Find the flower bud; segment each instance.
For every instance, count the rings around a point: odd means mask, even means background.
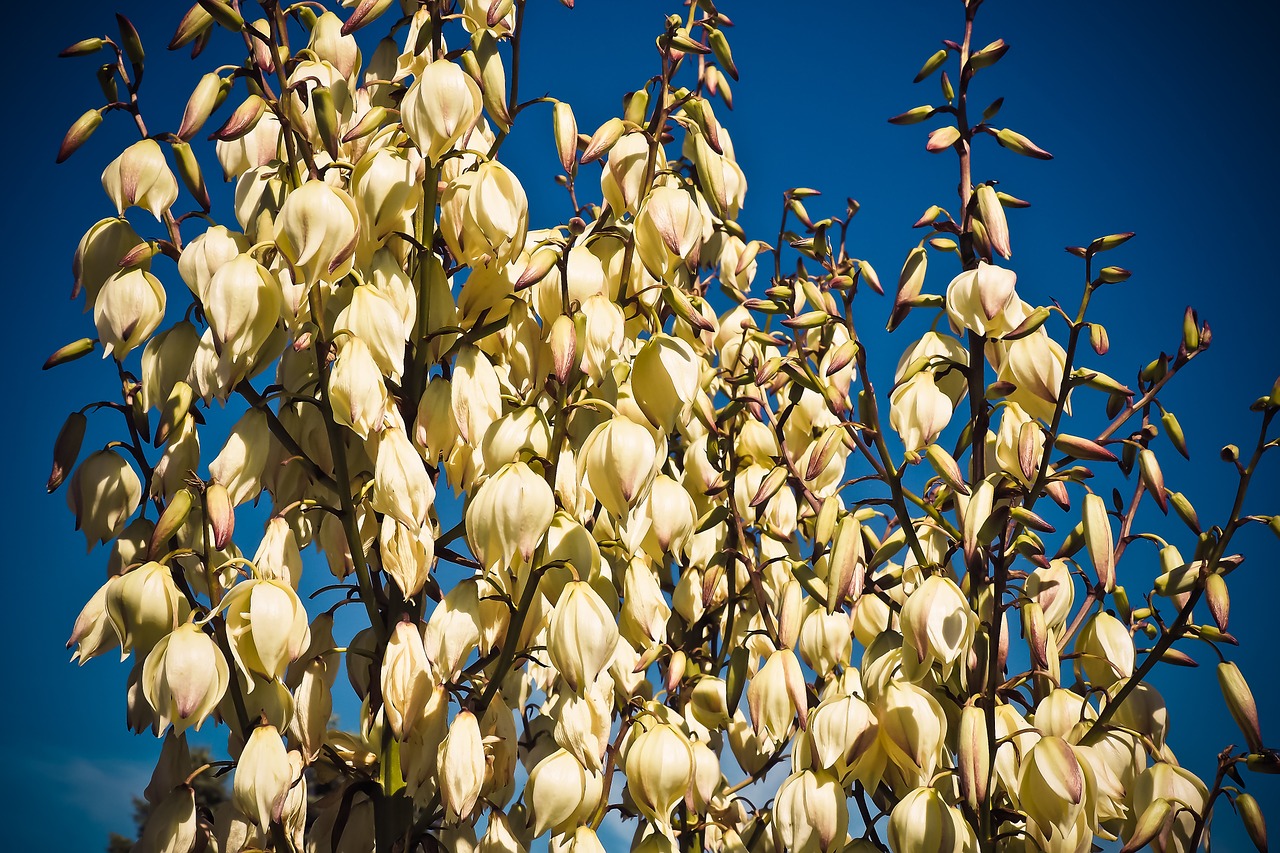
[[[687,422],[691,406],[700,384],[701,362],[687,343],[677,338],[663,334],[654,336],[641,347],[634,360],[630,379],[633,396],[647,420],[664,433],[670,433],[679,425]]]
[[[430,379],[420,399],[414,426],[414,442],[425,454],[426,461],[434,466],[452,450],[458,435],[458,427],[453,415],[452,404],[452,388],[450,382],[440,375]]]
[[[612,417],[592,431],[584,443],[580,460],[583,475],[597,499],[617,519],[627,518],[630,507],[640,500],[649,490],[656,473],[657,447],[653,437],[648,429],[625,417]]]
[[[965,658],[973,644],[978,620],[958,586],[949,578],[936,575],[929,577],[909,595],[899,614],[903,639],[903,674],[912,681],[921,681],[935,663],[941,666],[943,679],[948,677],[955,666]]]
[[[555,512],[555,502],[551,487],[523,461],[506,464],[476,490],[466,509],[467,536],[475,552],[486,566],[515,566],[518,555],[520,565],[528,565],[532,560],[534,552],[548,530]]]
[[[280,819],[293,776],[293,769],[284,744],[276,727],[264,724],[253,730],[240,755],[233,780],[233,801],[241,813],[253,819],[262,832],[268,832],[272,822]]]
[[[147,816],[142,834],[134,850],[140,853],[187,853],[194,849],[199,829],[197,819],[194,790],[188,784],[182,784],[169,791],[155,806]]]
[[[803,727],[807,722],[807,699],[805,695],[803,673],[795,653],[789,647],[773,651],[747,687],[747,695],[754,731],[764,747],[770,749],[787,739],[796,711],[801,710]]]
[[[186,619],[189,612],[189,604],[173,581],[171,569],[159,563],[149,562],[121,576],[119,580],[108,587],[106,598],[107,615],[121,643],[122,660],[132,651],[137,651],[139,660],[143,659],[159,641]]]
[[[774,812],[780,838],[790,853],[825,853],[832,849],[843,849],[848,827],[848,806],[844,790],[838,781],[826,772],[806,770],[790,776],[782,782],[778,790]]]
[[[287,581],[254,578],[242,582],[233,587],[223,600],[226,611],[226,625],[232,651],[238,666],[247,679],[254,672],[270,679],[279,678],[284,674],[289,663],[299,657],[310,641],[306,608]]]
[[[1254,698],[1248,685],[1238,667],[1233,662],[1221,662],[1217,668],[1218,681],[1229,711],[1243,734],[1251,752],[1260,753],[1264,751],[1263,741],[1261,736],[1259,718]]]
[[[972,828],[957,809],[947,804],[935,789],[928,787],[918,787],[901,799],[891,812],[888,827],[889,846],[896,853],[960,853],[978,849],[978,844]]]
[[[1079,676],[1093,687],[1110,688],[1116,681],[1133,675],[1135,656],[1134,644],[1128,629],[1119,619],[1105,612],[1099,612],[1090,618],[1081,629],[1076,645],[1076,669]]]
[[[176,201],[178,194],[177,180],[167,166],[162,149],[154,139],[144,139],[130,146],[108,165],[102,174],[102,186],[121,216],[127,208],[137,205],[147,210],[157,219]]]
[[[957,765],[961,794],[976,813],[988,799],[990,792],[990,744],[987,736],[986,721],[986,709],[971,701],[961,709],[958,731]]]
[[[891,761],[910,779],[914,778],[926,783],[938,768],[945,748],[947,718],[940,703],[928,692],[912,683],[892,679],[874,705],[880,728],[881,741]]]
[[[257,497],[262,489],[261,479],[267,460],[271,443],[266,414],[251,407],[236,423],[221,452],[208,466],[212,480],[225,486],[232,505],[237,506]]]
[[[442,804],[445,810],[446,821],[454,825],[469,817],[475,807],[485,775],[485,752],[477,719],[471,711],[463,710],[455,717],[443,742],[438,759],[437,768]]]
[[[1095,493],[1089,493],[1084,498],[1083,519],[1085,544],[1098,577],[1098,581],[1107,593],[1114,591],[1116,582],[1113,542],[1110,523],[1103,498]]]
[[[1012,330],[1022,318],[1013,319],[1005,310],[1019,305],[1015,290],[1016,276],[1014,272],[980,261],[976,269],[965,271],[952,280],[946,291],[946,308],[953,328],[958,331],[966,329],[987,337],[998,337]]]
[[[482,94],[477,83],[457,65],[447,61],[437,61],[427,64],[406,94],[401,104],[401,119],[408,134],[433,168],[440,161],[474,125],[482,110]]]
[[[348,427],[364,439],[381,427],[390,399],[380,370],[367,344],[356,336],[345,336],[339,343],[337,356],[329,375],[329,393],[335,420]]]
[[[123,359],[136,347],[142,344],[155,330],[163,319],[166,306],[166,294],[161,282],[144,269],[132,268],[115,273],[103,283],[94,305],[94,320],[100,340],[104,346],[103,357],[114,355],[118,361]]]
[[[289,194],[280,208],[275,225],[274,241],[288,262],[296,280],[308,284],[338,281],[350,271],[359,236],[359,213],[355,203],[347,193],[321,180],[311,180]]]
[[[192,726],[197,730],[222,699],[229,682],[228,664],[211,636],[192,623],[186,623],[162,638],[146,657],[142,677],[143,691],[148,702],[156,712],[161,733],[171,722],[177,735]]]
[[[647,270],[656,278],[667,281],[680,267],[697,265],[704,224],[702,214],[692,194],[685,190],[669,186],[658,186],[648,193],[636,217],[635,232],[636,252]]]
[[[383,703],[388,723],[398,739],[404,740],[420,719],[434,689],[431,667],[426,654],[422,636],[417,626],[409,622],[399,622],[388,640],[380,672]]]
[[[625,771],[628,791],[641,813],[660,827],[668,826],[671,810],[681,801],[693,780],[694,757],[691,745],[685,734],[670,724],[661,723],[644,730],[630,742],[625,755]]]
[[[1266,853],[1268,846],[1265,820],[1259,804],[1252,795],[1242,792],[1237,795],[1235,800],[1236,810],[1239,815],[1247,833],[1258,851]]]
[[[954,411],[952,400],[939,389],[932,374],[923,370],[896,387],[890,394],[890,424],[899,435],[907,451],[918,451],[933,442],[949,423]]]
[[[618,629],[614,616],[604,601],[586,581],[574,581],[567,584],[552,613],[547,640],[547,651],[553,665],[572,690],[580,694],[595,680],[608,664],[618,640]]]
[[[528,225],[528,204],[525,191],[513,172],[497,161],[486,161],[474,171],[464,173],[452,182],[442,195],[440,229],[455,257],[471,266],[501,266],[511,262],[519,255],[525,244]]]
[[[537,763],[530,772],[525,791],[526,803],[531,812],[534,838],[551,829],[559,834],[584,822],[597,807],[603,793],[603,779],[600,774],[590,772],[570,753],[563,749],[558,749]]]

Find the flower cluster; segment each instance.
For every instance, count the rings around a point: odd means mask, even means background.
[[[132,25],[67,52],[112,54],[110,104],[75,123],[59,156],[70,156],[109,111],[129,112],[144,134],[101,174],[115,214],[90,227],[76,252],[75,277],[98,335],[63,348],[52,364],[101,348],[116,364],[125,396],[72,414],[57,442],[51,490],[63,485],[87,545],[107,544],[108,578],[77,619],[70,642],[80,662],[117,650],[129,661],[128,725],[165,738],[141,850],[526,851],[541,837],[558,853],[601,851],[605,817],[635,819],[633,851],[1089,850],[1097,838],[1169,851],[1194,849],[1237,764],[1275,771],[1246,681],[1230,662],[1218,670],[1224,695],[1247,740],[1211,787],[1180,766],[1168,744],[1166,704],[1146,677],[1158,662],[1190,662],[1178,641],[1230,642],[1226,577],[1242,560],[1228,548],[1245,515],[1204,531],[1186,497],[1165,487],[1155,451],[1185,445],[1159,391],[1210,343],[1209,329],[1190,314],[1176,355],[1157,358],[1130,387],[1076,360],[1084,337],[1102,357],[1108,336],[1085,312],[1093,292],[1129,275],[1098,260],[1128,237],[1116,234],[1075,250],[1087,267],[1079,315],[1027,303],[1019,293],[1005,211],[1022,203],[988,183],[970,186],[972,145],[986,135],[1019,155],[1049,156],[1016,131],[965,122],[968,82],[1005,50],[948,42],[920,76],[960,59],[960,90],[943,74],[944,106],[917,108],[894,121],[956,118],[930,136],[929,151],[956,150],[963,173],[958,216],[935,206],[916,224],[930,232],[905,260],[889,327],[925,312],[934,323],[902,352],[890,389],[877,396],[852,304],[859,291],[882,291],[874,267],[845,248],[856,203],[834,218],[811,218],[812,190],[789,190],[774,244],[748,238],[737,221],[748,187],[722,116],[732,104],[731,20],[705,0],[668,19],[658,40],[660,73],[592,134],[580,134],[569,103],[517,95],[526,1],[347,2],[348,15],[263,0],[259,19],[227,0],[200,0],[181,21],[172,47],[243,38],[247,58],[201,78],[174,133],[149,134],[136,99],[144,55]],[[563,224],[532,224],[523,182],[498,156],[524,111],[549,110],[570,213]],[[195,808],[185,733],[212,720],[226,725],[234,797],[210,814]],[[1159,536],[1159,568],[1119,572],[1141,508],[1176,511],[1194,533],[1187,557]],[[189,143],[227,101],[213,154],[235,194],[215,208]],[[79,460],[88,411],[122,412],[129,436]],[[1072,410],[1103,406],[1111,422],[1094,438],[1068,434]],[[1107,503],[1088,465],[1134,480],[1132,500]],[[1272,392],[1255,456],[1238,464],[1243,498],[1280,401]],[[941,295],[926,287],[930,257],[957,270]],[[334,728],[335,694],[352,690],[361,711]],[[1264,831],[1256,803],[1230,789],[1251,834]],[[208,444],[219,406],[238,413],[221,445]],[[355,31],[380,18],[395,23],[372,50]],[[364,609],[359,630],[344,631],[333,614],[347,602]],[[152,215],[162,236],[143,238],[133,208]]]

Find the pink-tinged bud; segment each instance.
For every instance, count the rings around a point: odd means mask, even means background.
[[[645,197],[636,218],[635,230],[636,252],[648,271],[656,278],[669,282],[679,268],[696,266],[701,247],[704,221],[697,202],[692,194],[684,189],[668,186],[656,186]]]
[[[608,664],[618,640],[618,631],[615,617],[599,594],[586,581],[573,581],[566,585],[552,613],[547,641],[547,651],[553,665],[572,690],[581,693],[592,684]]]
[[[280,818],[286,796],[293,778],[293,769],[282,739],[275,726],[263,725],[253,730],[240,755],[233,780],[233,802],[242,813],[254,820],[262,832],[268,832],[273,821]]]
[[[902,798],[891,812],[888,827],[888,842],[894,853],[960,853],[978,849],[978,843],[972,829],[959,810],[947,804],[936,790],[930,787],[918,787]]]
[[[176,201],[178,194],[177,180],[169,169],[160,145],[155,140],[145,139],[133,144],[106,168],[102,174],[102,186],[122,216],[127,208],[137,205],[147,210],[157,219]]]
[[[620,416],[611,418],[596,428],[585,440],[579,460],[580,469],[592,492],[604,507],[617,519],[626,518],[632,506],[647,494],[656,475],[657,446],[651,432],[646,428],[625,417]]]
[[[223,600],[226,611],[227,631],[236,663],[248,680],[253,672],[272,680],[283,676],[290,662],[298,658],[309,642],[309,629],[305,607],[287,581],[254,578],[236,584]]]
[[[649,720],[647,729],[643,730],[628,744],[625,755],[625,771],[628,791],[642,814],[660,827],[669,826],[670,814],[675,805],[683,799],[693,780],[694,756],[689,739],[674,726]]]
[[[1229,711],[1243,734],[1251,752],[1260,753],[1264,750],[1256,704],[1252,692],[1239,669],[1233,662],[1221,662],[1217,668],[1218,681]]]
[[[1266,853],[1268,846],[1265,820],[1259,804],[1252,795],[1242,792],[1236,795],[1235,806],[1248,835],[1260,853]]]
[[[213,638],[192,623],[182,625],[159,641],[147,656],[143,668],[142,681],[144,693],[148,702],[156,712],[160,733],[171,723],[178,734],[193,726],[198,731],[204,721],[220,702],[229,682],[229,666]]]
[[[120,532],[141,501],[142,486],[138,476],[121,455],[111,450],[102,450],[89,455],[72,475],[67,494],[67,502],[76,519],[76,527],[85,533],[88,551],[98,542],[106,542]]]
[[[603,777],[599,774],[588,771],[571,753],[563,749],[558,749],[543,759],[531,770],[525,791],[525,799],[532,818],[532,835],[537,838],[550,828],[558,833],[564,832],[585,821],[597,807],[603,793]]]
[[[181,488],[174,493],[156,523],[149,547],[149,556],[154,560],[169,549],[169,543],[172,538],[179,535],[185,526],[194,504],[194,495],[189,488]]]
[[[189,141],[197,133],[224,98],[230,86],[225,84],[220,76],[214,71],[202,76],[187,103],[177,135],[184,141]]]
[[[480,114],[483,100],[478,84],[456,64],[448,61],[436,61],[427,65],[407,92],[401,104],[401,119],[410,137],[432,166],[436,165],[472,128]]]
[[[997,141],[1001,146],[1021,155],[1044,160],[1053,160],[1053,155],[1037,146],[1025,136],[1010,129],[1006,128],[998,131],[996,135]]]
[[[371,22],[385,12],[391,5],[394,0],[360,0],[351,16],[343,25],[341,31],[344,36],[350,34]]]
[[[1011,255],[1009,231],[1002,204],[993,185],[983,184],[977,188],[976,194],[980,215],[986,227],[988,241],[992,249],[1007,260]]]
[[[102,123],[102,113],[96,109],[91,109],[80,116],[70,127],[64,137],[57,154],[56,163],[60,164],[65,161],[81,147]]]
[[[435,688],[430,664],[427,658],[421,634],[417,626],[409,622],[399,622],[389,639],[380,670],[383,704],[389,724],[398,739],[406,739],[414,726],[419,722]]]
[[[848,804],[842,785],[831,775],[822,771],[804,770],[785,779],[779,787],[774,812],[779,834],[788,851],[795,853],[825,853],[833,849],[843,849],[848,827]]]
[[[96,339],[88,338],[81,338],[58,349],[47,358],[41,369],[46,370],[77,360],[92,352],[97,343]]]
[[[74,412],[69,415],[59,432],[54,444],[52,469],[47,482],[47,492],[52,493],[63,483],[78,458],[87,425],[87,417],[81,412]]]
[[[346,192],[320,180],[312,180],[290,193],[285,200],[276,219],[274,240],[288,262],[296,280],[309,284],[338,281],[351,270],[359,235],[359,213],[354,201]]]
[[[139,267],[118,272],[104,281],[94,304],[94,320],[103,349],[103,358],[113,354],[117,360],[122,360],[136,347],[142,344],[155,330],[163,319],[166,305],[166,295],[163,285],[153,276]]]
[[[578,136],[576,120],[571,107],[568,103],[557,101],[553,107],[553,133],[556,150],[563,169],[568,176],[576,172],[576,162]]]
[[[1086,787],[1086,774],[1072,746],[1061,737],[1049,736],[1039,740],[1024,759],[1019,775],[1018,788],[1019,798],[1023,808],[1044,834],[1065,834],[1069,832],[1081,810],[1085,807]]]
[[[965,800],[976,813],[987,800],[990,789],[990,748],[985,720],[986,710],[971,701],[961,709],[959,725],[957,751],[957,764],[961,793]]]
[[[205,503],[204,507],[206,518],[212,529],[214,549],[223,551],[230,541],[234,532],[235,520],[234,507],[227,489],[223,484],[215,482],[209,485],[205,492]]]
[[[553,362],[553,375],[562,386],[566,384],[578,359],[576,326],[572,318],[561,313],[553,322],[549,338]]]
[[[625,131],[625,124],[623,120],[616,117],[612,117],[599,127],[589,140],[582,154],[580,161],[583,165],[589,164],[611,150],[620,139]],[[627,208],[614,208],[620,211]]]

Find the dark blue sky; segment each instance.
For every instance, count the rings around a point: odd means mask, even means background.
[[[1034,304],[1078,302],[1080,267],[1062,248],[1112,231],[1138,232],[1114,259],[1135,272],[1130,282],[1101,291],[1095,315],[1110,329],[1112,352],[1087,362],[1125,381],[1158,350],[1176,347],[1184,306],[1195,305],[1214,328],[1214,346],[1164,398],[1185,426],[1194,459],[1163,456],[1169,485],[1192,496],[1206,524],[1224,517],[1235,477],[1216,455],[1222,444],[1251,445],[1257,426],[1247,404],[1269,390],[1280,366],[1275,325],[1280,309],[1269,230],[1280,182],[1274,152],[1272,40],[1280,15],[1271,4],[989,0],[980,14],[976,43],[1004,37],[1013,47],[1000,66],[978,78],[975,101],[1007,96],[999,123],[1023,132],[1057,156],[1050,164],[1026,160],[985,144],[976,152],[975,180],[993,179],[1034,207],[1009,214],[1020,293]],[[10,322],[2,341],[12,381],[5,437],[11,460],[4,517],[10,558],[7,604],[0,625],[9,658],[9,701],[0,704],[0,722],[12,745],[3,781],[10,845],[60,851],[99,849],[109,828],[129,830],[128,797],[144,786],[158,744],[124,731],[123,682],[128,669],[107,656],[79,669],[67,663],[63,645],[79,607],[104,579],[104,553],[86,555],[62,495],[43,495],[52,440],[67,412],[112,390],[113,371],[93,359],[42,375],[40,362],[61,343],[93,333],[91,320],[69,301],[71,255],[84,229],[111,212],[96,175],[133,132],[117,115],[64,167],[52,165],[64,129],[98,99],[93,60],[56,60],[56,51],[81,37],[114,31],[111,3],[76,1],[17,4],[10,28],[10,104],[3,144],[10,172],[6,213]],[[750,185],[742,221],[749,236],[773,241],[782,189],[802,185],[826,191],[808,207],[815,216],[838,213],[847,195],[863,203],[850,246],[891,284],[906,252],[920,237],[909,227],[931,202],[955,209],[956,158],[924,153],[925,126],[892,128],[886,117],[938,98],[936,78],[914,87],[910,79],[943,37],[959,37],[959,0],[888,2],[724,2],[742,82],[735,85],[735,112],[719,109]],[[582,0],[572,13],[553,0],[531,0],[521,96],[549,93],[572,103],[586,133],[618,111],[622,93],[639,87],[656,69],[653,39],[671,2]],[[1254,684],[1266,733],[1280,727],[1280,689],[1274,683],[1274,591],[1269,586],[1280,545],[1260,528],[1236,537],[1248,560],[1232,577],[1232,629],[1243,645],[1229,652]],[[1239,738],[1220,703],[1209,649],[1191,649],[1204,666],[1166,673],[1157,682],[1174,708],[1171,742],[1183,763],[1208,776],[1218,749]],[[138,24],[151,56],[143,95],[153,127],[175,127],[187,94],[206,65],[162,49],[186,3],[119,0],[118,6]],[[556,169],[548,111],[533,108],[522,116],[503,156],[526,184],[536,227],[567,217],[563,193],[550,182]],[[1121,566],[1134,589],[1157,573],[1154,550],[1136,546]],[[914,325],[894,336],[868,335],[881,372],[895,363]],[[1274,463],[1260,475],[1250,511],[1280,511]],[[1246,849],[1236,821],[1225,808],[1219,814],[1220,849]],[[1280,784],[1247,776],[1265,811],[1280,813]],[[863,329],[882,329],[889,302],[868,295],[862,300]],[[954,271],[937,258],[927,286],[938,293]],[[168,282],[178,281],[170,263],[156,262]]]

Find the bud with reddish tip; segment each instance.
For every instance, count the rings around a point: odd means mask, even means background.
[[[169,169],[160,145],[153,139],[144,139],[132,145],[106,167],[102,175],[102,186],[122,216],[127,208],[137,205],[147,210],[157,219],[176,201],[178,194],[177,180]]]
[[[1217,668],[1218,681],[1229,711],[1243,734],[1251,752],[1260,753],[1265,750],[1260,730],[1259,716],[1253,694],[1238,667],[1233,662],[1221,662]]]

